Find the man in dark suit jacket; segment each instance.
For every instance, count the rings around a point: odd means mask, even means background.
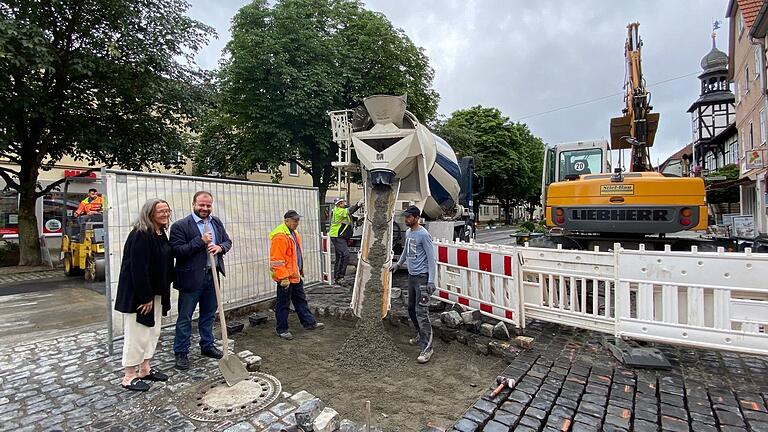
[[[214,346],[213,325],[216,311],[218,306],[208,254],[213,254],[216,260],[216,266],[220,274],[225,275],[223,255],[231,249],[232,243],[221,221],[217,218],[211,216],[213,199],[209,192],[199,191],[194,196],[192,205],[194,213],[172,224],[170,235],[170,242],[176,257],[175,271],[176,275],[174,286],[179,290],[178,313],[174,343],[175,365],[177,369],[185,370],[189,368],[188,354],[192,329],[191,324],[193,313],[199,302],[199,314],[198,325],[200,336],[201,355],[218,359],[224,354]]]

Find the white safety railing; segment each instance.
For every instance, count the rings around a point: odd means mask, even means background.
[[[615,288],[614,253],[520,247],[515,250],[521,261],[521,290],[526,318],[542,320],[597,331],[612,332],[615,326],[612,301]]]
[[[766,254],[710,252],[697,252],[647,251],[642,249],[637,251],[622,250],[618,255],[617,335],[638,339],[761,354],[768,353],[768,258]]]
[[[620,337],[713,349],[721,349],[768,355],[768,254],[711,252],[698,252],[695,248],[687,252],[636,250],[624,250],[617,243],[611,252],[534,248],[526,246],[501,246],[472,243],[435,241],[438,269],[434,298],[450,303],[459,303],[492,317],[524,327],[526,319],[535,319],[607,333]]]

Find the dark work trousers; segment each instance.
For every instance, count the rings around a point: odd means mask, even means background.
[[[347,240],[339,237],[332,237],[331,241],[334,247],[335,255],[334,276],[334,280],[345,277],[350,255]]]
[[[429,317],[429,306],[420,306],[418,303],[420,295],[420,289],[427,284],[429,277],[427,273],[418,275],[409,275],[408,282],[408,309],[409,315],[414,326],[417,330],[419,335],[419,345],[423,352],[432,349],[432,340],[433,336],[431,323]]]
[[[276,324],[276,332],[280,334],[288,331],[288,324],[289,304],[292,302],[300,322],[304,328],[313,328],[317,323],[309,308],[304,289],[303,280],[283,288],[278,281],[277,285],[277,298],[275,306]]]
[[[192,332],[192,316],[199,302],[199,310],[198,327],[200,335],[200,348],[205,349],[214,346],[213,326],[216,312],[218,305],[211,271],[207,268],[203,284],[194,292],[180,292],[178,300],[178,316],[175,329],[174,348],[174,353],[188,353],[190,346],[190,340]]]

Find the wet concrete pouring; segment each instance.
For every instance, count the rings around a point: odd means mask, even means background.
[[[263,357],[261,371],[279,379],[283,389],[277,400],[260,412],[208,422],[192,419],[182,405],[200,384],[220,380],[216,362],[191,352],[191,369],[183,372],[173,369],[173,329],[163,330],[154,365],[172,376],[167,383],[154,383],[151,391],[141,394],[121,390],[120,343],[115,344],[115,356],[107,355],[105,330],[79,330],[54,338],[0,344],[0,430],[115,430],[165,431],[176,430],[278,431],[296,422],[296,410],[314,401],[334,418],[323,424],[324,430],[360,431],[364,418],[364,401],[371,400],[373,425],[384,430],[528,431],[655,430],[686,431],[768,431],[768,358],[659,345],[674,367],[667,372],[628,368],[618,363],[600,343],[601,334],[542,322],[529,322],[524,333],[535,340],[531,350],[524,350],[511,343],[492,338],[472,323],[451,328],[440,321],[440,311],[433,314],[437,340],[434,359],[424,366],[416,363],[418,348],[407,344],[413,332],[408,321],[404,298],[393,298],[393,310],[379,329],[390,337],[398,367],[372,367],[373,363],[346,364],[337,360],[358,325],[348,306],[352,295],[349,287],[316,286],[307,290],[311,307],[328,328],[321,331],[303,331],[293,315],[290,322],[297,340],[285,341],[274,336],[274,320],[234,335],[236,351],[248,350]],[[514,386],[492,399],[489,394],[499,373],[515,380]],[[395,275],[394,286],[405,287],[405,272]]]

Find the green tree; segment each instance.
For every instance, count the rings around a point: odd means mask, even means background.
[[[435,117],[438,95],[431,87],[433,72],[425,55],[401,30],[397,29],[381,14],[365,10],[361,2],[352,0],[280,0],[271,8],[265,0],[257,0],[241,9],[233,20],[231,41],[227,44],[219,75],[217,107],[207,116],[201,140],[203,145],[195,162],[204,169],[229,174],[247,174],[258,164],[267,164],[275,175],[283,162],[294,162],[313,178],[313,185],[319,188],[321,202],[335,179],[335,170],[330,163],[336,159],[337,147],[331,140],[327,111],[356,107],[365,96],[376,94],[407,94],[409,110],[424,122]]]
[[[477,106],[454,112],[450,118],[438,122],[435,126],[436,133],[444,138],[460,156],[470,155],[475,157],[476,175],[484,178],[485,187],[475,201],[475,213],[483,201],[492,196],[499,200],[509,220],[509,207],[518,204],[530,203],[530,212],[538,199],[544,150],[543,142],[532,134],[525,124],[512,122],[497,109]]]
[[[204,73],[194,66],[193,57],[214,33],[211,28],[184,15],[189,5],[185,0],[4,0],[0,5],[0,97],[3,101],[0,111],[0,157],[19,168],[0,168],[0,175],[8,187],[19,192],[20,265],[34,265],[40,262],[35,201],[61,184],[63,179],[42,188],[38,181],[39,175],[67,156],[86,161],[92,166],[100,164],[136,169],[160,163],[168,168],[182,163],[199,112],[204,106]]]

